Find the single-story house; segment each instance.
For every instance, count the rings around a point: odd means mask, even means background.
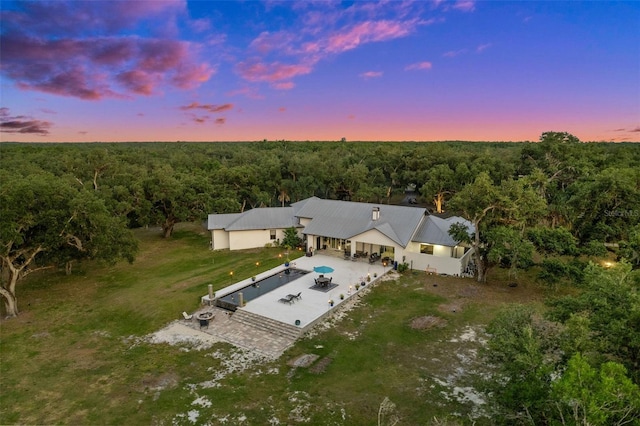
[[[412,268],[440,274],[459,275],[465,271],[471,258],[471,249],[455,241],[447,232],[453,223],[463,223],[473,232],[473,225],[461,217],[450,217],[445,219],[431,215],[424,208],[320,199],[315,196],[292,204],[288,207],[258,208],[235,214],[211,214],[208,218],[208,228],[211,234],[211,248],[233,250],[262,247],[269,243],[282,241],[286,228],[295,227],[306,242],[307,252],[330,251],[343,252],[350,257],[377,254],[381,258],[388,258],[399,263],[407,263]]]

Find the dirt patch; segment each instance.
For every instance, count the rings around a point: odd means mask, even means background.
[[[159,391],[165,389],[169,389],[174,388],[178,385],[179,379],[178,375],[174,373],[166,373],[156,377],[147,377],[142,380],[142,387],[149,390],[154,391]]]
[[[318,362],[309,369],[309,371],[315,374],[320,374],[324,372],[328,366],[332,361],[332,358],[328,357],[324,357]]]
[[[447,298],[451,302],[441,305],[441,311],[452,312],[452,308],[458,310],[463,308],[467,303],[478,302],[494,306],[506,303],[525,303],[543,300],[543,294],[538,287],[534,285],[521,283],[515,288],[508,285],[511,281],[504,281],[491,279],[486,283],[478,283],[472,278],[464,278],[447,276],[427,275],[424,278],[424,289],[429,292]]]
[[[319,357],[318,355],[314,354],[304,354],[302,355],[297,357],[287,363],[289,366],[296,367],[308,367],[314,363]]]
[[[438,306],[438,310],[442,312],[448,312],[452,313],[461,312],[468,301],[463,299],[459,299],[455,300],[450,302],[451,303],[442,304]]]
[[[442,318],[434,316],[423,316],[421,317],[413,318],[410,323],[410,327],[414,329],[424,330],[434,328],[441,328],[447,326],[447,321]]]

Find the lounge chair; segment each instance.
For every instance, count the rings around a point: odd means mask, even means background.
[[[279,302],[284,303],[286,303],[291,304],[293,301],[294,295],[289,295],[283,298],[279,299]]]
[[[291,298],[291,300],[295,299],[300,300],[301,298],[301,293],[300,291],[297,295],[289,294],[285,297],[290,298]]]
[[[191,314],[187,314],[184,310],[182,314],[183,316],[186,321],[191,321],[193,317],[193,315]]]

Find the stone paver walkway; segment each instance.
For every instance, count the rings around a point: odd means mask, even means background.
[[[295,339],[277,335],[234,321],[228,311],[219,308],[211,307],[207,307],[195,313],[192,322],[181,321],[190,328],[196,330],[204,335],[210,335],[221,341],[224,341],[241,348],[258,352],[266,357],[273,358],[277,358],[281,356],[283,352],[295,342]],[[200,328],[199,322],[195,317],[202,312],[214,312],[215,318],[209,322],[208,328]]]

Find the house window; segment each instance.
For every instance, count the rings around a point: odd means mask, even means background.
[[[424,254],[426,254],[433,255],[434,251],[434,245],[426,244],[421,244],[420,247],[420,252]]]
[[[270,238],[271,240],[275,240],[276,238],[276,231],[275,229],[271,229],[270,232]]]

